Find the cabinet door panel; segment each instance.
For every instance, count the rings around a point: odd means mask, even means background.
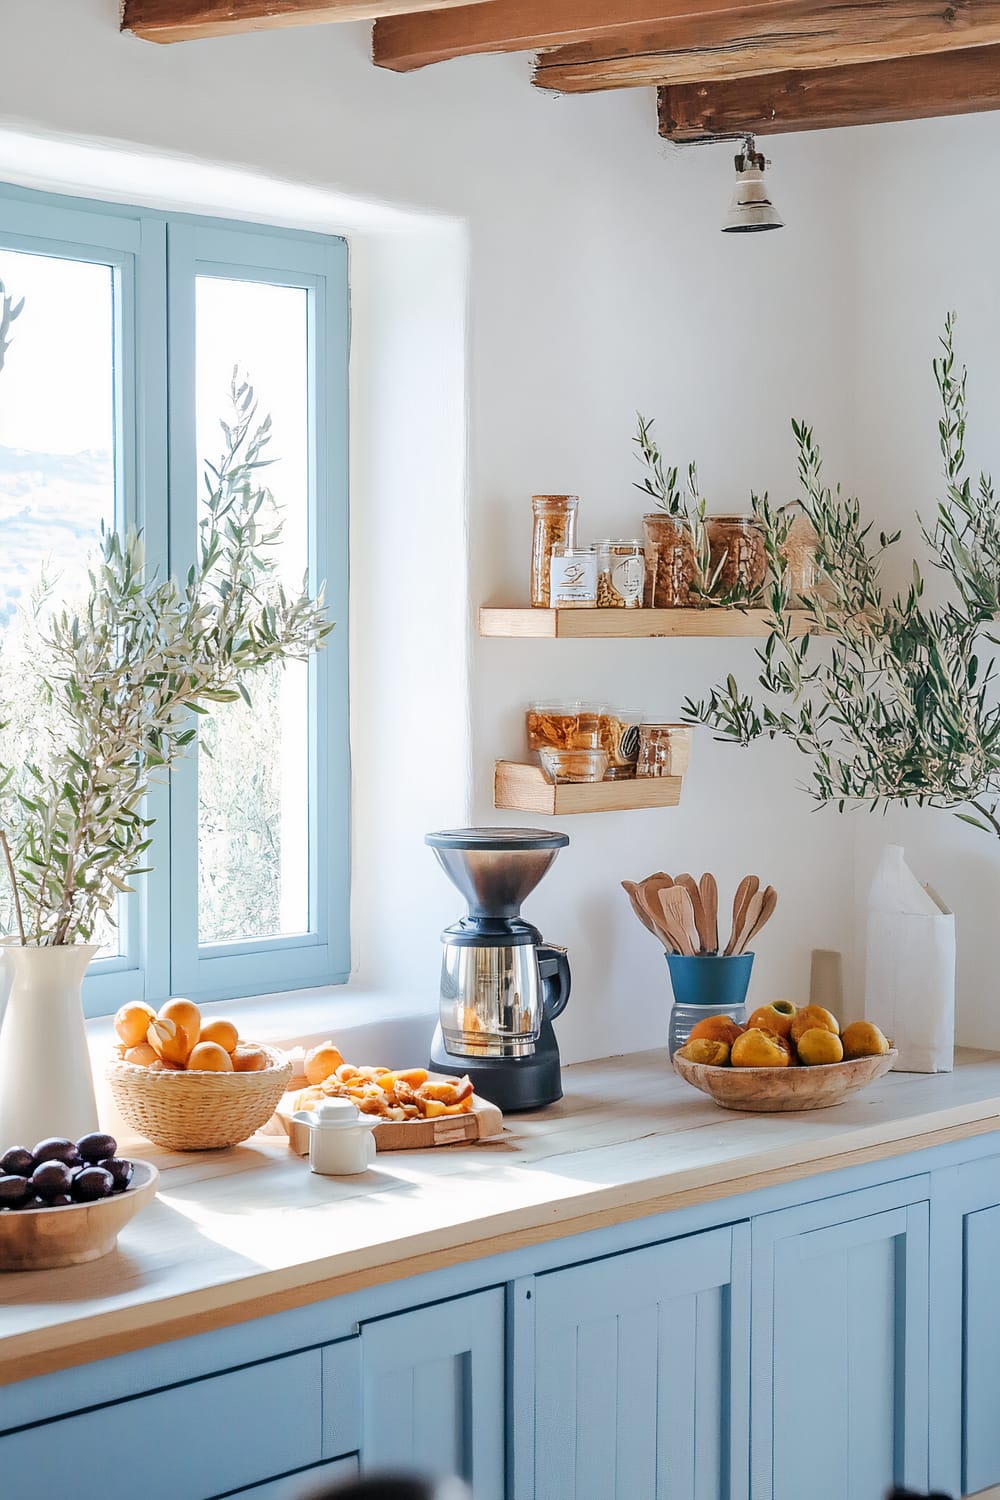
[[[504,1293],[499,1288],[364,1324],[362,1331],[363,1403],[362,1461],[365,1467],[399,1467],[437,1474],[457,1474],[469,1481],[477,1500],[504,1500]]]
[[[358,1472],[357,1457],[352,1455],[235,1492],[230,1491],[224,1500],[308,1500],[308,1496],[321,1487],[353,1478]]]
[[[109,1455],[100,1469],[100,1495],[107,1500],[203,1500],[322,1460],[321,1351],[313,1350],[199,1380],[11,1434],[0,1440],[0,1495],[66,1497],[79,1493],[82,1455]]]
[[[540,1276],[535,1282],[535,1496],[542,1500],[662,1500],[681,1495],[692,1500],[739,1500],[746,1492],[746,1423],[728,1397],[733,1380],[746,1389],[748,1378],[747,1334],[749,1305],[746,1281],[746,1230],[729,1228]],[[734,1289],[734,1240],[739,1248]]]
[[[1000,1206],[966,1215],[965,1226],[964,1390],[965,1394],[964,1446],[964,1492],[969,1494],[1000,1483],[1000,1380],[998,1374],[1000,1343]]]
[[[755,1500],[799,1500],[807,1490],[812,1500],[870,1500],[897,1483],[926,1488],[928,1401],[928,1207],[917,1203],[839,1223],[810,1227],[809,1217],[845,1211],[842,1203],[768,1216],[754,1232],[755,1295],[753,1333],[753,1463]]]

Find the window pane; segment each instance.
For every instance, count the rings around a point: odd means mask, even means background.
[[[301,662],[257,673],[247,684],[253,704],[213,705],[212,716],[199,724],[199,942],[203,944],[303,933],[309,930],[309,762],[308,667]],[[197,439],[200,461],[218,464],[225,438],[219,423],[229,419],[229,392],[234,369],[255,388],[259,419],[270,416],[272,428],[261,482],[268,486],[283,529],[277,552],[279,579],[291,588],[299,587],[308,562],[309,445],[308,436],[308,294],[304,289],[203,276],[197,279]]]
[[[116,510],[115,477],[114,270],[108,266],[0,249],[0,276],[15,304],[23,297],[25,306],[8,333],[10,344],[0,379],[0,662],[4,686],[3,717],[11,721],[0,733],[0,760],[20,766],[28,756],[43,764],[47,745],[66,739],[58,710],[40,699],[29,663],[39,660],[46,611],[77,601],[87,586],[86,561],[99,540],[101,523],[114,526]],[[5,932],[16,930],[6,879],[0,883],[0,924]],[[118,953],[118,938],[110,923],[93,935],[109,956]]]

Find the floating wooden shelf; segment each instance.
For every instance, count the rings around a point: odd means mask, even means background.
[[[500,760],[495,767],[494,803],[497,808],[559,816],[578,813],[671,807],[679,804],[682,784],[682,777],[637,778],[625,780],[577,783],[550,783],[539,766]]]
[[[770,632],[769,611],[718,607],[699,609],[560,609],[484,607],[479,610],[479,634],[484,637],[511,638],[564,638],[575,639],[675,637],[766,637]],[[790,612],[793,635],[803,635],[809,626],[805,612]]]

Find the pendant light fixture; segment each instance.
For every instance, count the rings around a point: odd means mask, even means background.
[[[768,165],[763,154],[756,150],[754,136],[747,135],[742,151],[735,157],[737,179],[731,203],[722,228],[723,232],[753,232],[782,228],[783,221],[771,201],[764,179],[765,169]]]

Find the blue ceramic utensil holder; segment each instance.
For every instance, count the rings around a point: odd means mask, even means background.
[[[674,1001],[669,1021],[668,1046],[670,1055],[685,1044],[694,1025],[706,1015],[725,1015],[742,1025],[745,1019],[745,1003],[755,954],[751,952],[733,956],[705,954],[694,957],[669,953],[665,954],[673,989]]]

